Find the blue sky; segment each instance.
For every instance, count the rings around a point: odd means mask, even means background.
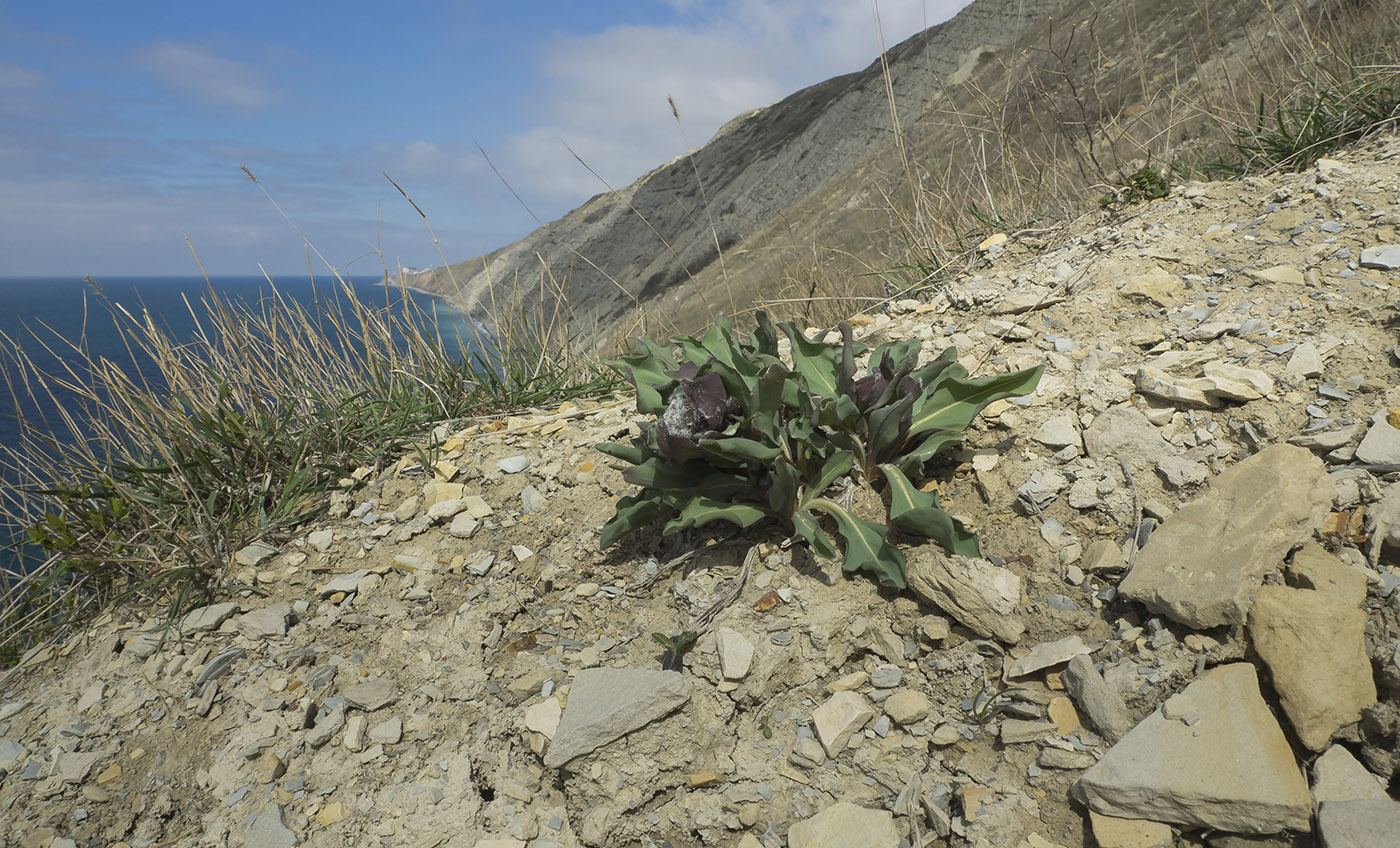
[[[831,76],[863,68],[877,57],[879,42],[871,0],[496,0],[492,2],[261,2],[49,2],[0,6],[0,276],[133,276],[199,273],[185,236],[212,275],[306,275],[302,239],[238,167],[245,164],[330,263],[363,278],[393,267],[439,264],[438,253],[418,216],[381,173],[392,176],[428,215],[449,262],[470,258],[526,235],[537,224],[493,174],[478,144],[537,216],[550,221],[606,188],[563,147],[566,143],[617,188],[709,138],[726,120]],[[963,0],[878,0],[878,17],[887,47],[952,15]],[[681,110],[679,127],[665,101],[669,94]]]

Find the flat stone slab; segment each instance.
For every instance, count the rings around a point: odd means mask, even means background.
[[[1308,788],[1283,732],[1260,694],[1256,671],[1250,663],[1232,663],[1208,671],[1140,723],[1079,779],[1076,787],[1094,812],[1119,818],[1140,819],[1247,834],[1267,834],[1285,831],[1310,831],[1311,801]]]
[[[1318,828],[1323,848],[1393,848],[1400,830],[1400,803],[1388,798],[1326,802],[1320,805],[1318,813]]]
[[[1302,447],[1276,444],[1244,460],[1215,478],[1205,494],[1168,518],[1139,553],[1134,566],[1119,587],[1124,596],[1143,603],[1151,610],[1199,630],[1230,624],[1242,624],[1265,575],[1281,566],[1288,551],[1308,541],[1326,518],[1336,491],[1322,461]]]
[[[789,831],[787,845],[791,848],[896,848],[900,841],[892,814],[888,811],[864,808],[847,802],[839,802],[808,819],[794,824]]]
[[[375,678],[352,685],[345,689],[343,694],[347,702],[354,706],[367,712],[373,712],[395,702],[397,698],[397,687],[392,681],[381,678]]]
[[[206,606],[193,610],[181,619],[179,630],[184,633],[191,633],[212,631],[238,611],[239,605],[235,602],[226,602]]]
[[[1393,270],[1400,269],[1400,245],[1379,245],[1363,249],[1360,256],[1360,263],[1362,267],[1383,270]]]
[[[1271,673],[1272,683],[1284,711],[1303,745],[1313,751],[1323,751],[1338,730],[1359,720],[1364,709],[1377,701],[1377,691],[1365,645],[1366,613],[1355,604],[1319,591],[1271,585],[1260,588],[1250,612],[1248,630],[1252,645]]]
[[[253,821],[246,834],[245,843],[248,848],[294,848],[299,844],[295,832],[290,829],[285,822],[282,809],[277,803],[271,803]]]
[[[263,639],[284,636],[288,628],[288,620],[292,613],[291,603],[283,601],[240,616],[235,623],[239,633],[250,639]]]
[[[686,703],[690,696],[690,682],[679,672],[640,669],[595,668],[579,670],[571,685],[565,710],[544,759],[546,767],[557,768],[668,714]]]

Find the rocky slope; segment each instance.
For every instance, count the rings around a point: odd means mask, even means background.
[[[489,302],[493,282],[502,303],[522,288],[527,299],[536,297],[543,267],[560,283],[580,327],[608,327],[685,282],[717,259],[719,250],[731,251],[752,233],[869,157],[874,149],[890,145],[894,136],[881,64],[877,61],[864,71],[837,77],[793,94],[775,104],[736,117],[703,146],[657,168],[618,192],[601,194],[559,220],[546,224],[524,239],[481,258],[407,277],[409,286],[443,294],[471,310]],[[978,0],[952,20],[895,46],[887,54],[896,107],[904,115],[918,116],[944,83],[982,50],[1010,45],[1043,22],[1065,0]],[[749,295],[714,285],[707,311],[732,310],[733,295],[746,303]],[[553,294],[543,308],[553,310]]]
[[[1361,4],[1328,0],[1231,0],[1183,6],[1146,0],[975,0],[951,20],[900,43],[862,72],[835,78],[733,119],[707,143],[491,254],[406,278],[407,285],[444,295],[489,322],[492,314],[543,315],[570,323],[578,339],[608,351],[642,334],[695,331],[721,312],[731,315],[767,299],[884,294],[873,272],[886,271],[907,286],[919,283],[920,272],[899,270],[912,260],[905,242],[929,240],[930,229],[949,242],[1000,217],[1032,226],[1073,198],[1096,196],[1151,155],[1156,162],[1197,161],[1205,156],[1207,113],[1216,108],[1232,126],[1253,116],[1252,77],[1274,75],[1299,27],[1307,39],[1324,38],[1338,9],[1369,9],[1378,27],[1393,14],[1393,2]],[[1245,115],[1230,118],[1224,102],[1243,97]]]
[[[1388,136],[1297,174],[1188,186],[1099,226],[986,245],[977,266],[927,302],[905,301],[859,325],[866,339],[921,337],[933,351],[954,343],[975,374],[1047,364],[1036,395],[990,406],[939,479],[944,504],[980,531],[985,560],[952,560],[929,546],[908,549],[911,591],[892,595],[762,531],[724,543],[647,536],[600,554],[597,531],[627,487],[591,446],[632,432],[636,409],[625,398],[529,414],[492,424],[447,424],[431,469],[409,457],[362,470],[327,519],[280,547],[257,545],[240,553],[237,574],[263,590],[191,613],[163,641],[152,620],[114,612],[65,644],[42,648],[0,681],[0,846],[425,846],[977,846],[985,848],[1394,845],[1400,752],[1400,373],[1394,324],[1400,297],[1400,139]],[[678,671],[665,671],[651,633],[683,631],[732,594]]]

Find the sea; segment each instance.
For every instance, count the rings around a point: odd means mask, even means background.
[[[208,324],[200,299],[211,291],[227,301],[239,301],[253,308],[274,296],[301,304],[312,314],[346,298],[336,278],[275,278],[275,284],[263,277],[121,277],[60,277],[0,277],[0,403],[0,446],[19,447],[19,414],[34,420],[55,420],[56,409],[43,397],[15,397],[3,378],[13,375],[13,362],[7,352],[17,344],[40,369],[52,371],[77,358],[71,345],[81,345],[92,360],[102,356],[151,380],[160,379],[151,362],[129,352],[110,314],[117,305],[139,318],[145,312],[174,339],[192,340],[198,318]],[[436,323],[444,340],[461,356],[472,355],[455,340],[475,338],[470,318],[433,295],[385,285],[379,278],[361,281],[348,280],[358,301],[403,313],[407,310]],[[15,529],[0,524],[0,573],[16,567],[15,551],[7,546]],[[12,485],[8,474],[0,469],[0,486]]]

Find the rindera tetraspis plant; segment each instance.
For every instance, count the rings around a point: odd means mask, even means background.
[[[845,571],[867,571],[886,586],[905,587],[904,559],[893,541],[898,530],[930,537],[952,552],[975,557],[979,552],[976,536],[940,508],[936,494],[918,489],[925,465],[941,450],[962,440],[962,432],[988,402],[1033,391],[1044,367],[971,380],[951,348],[921,366],[918,339],[886,343],[870,351],[868,373],[858,376],[855,361],[867,348],[853,341],[850,325],[842,323],[839,348],[809,338],[791,322],[777,325],[791,340],[791,370],[779,359],[777,330],[762,311],[752,338],[736,334],[731,320],[721,317],[702,338],[675,336],[667,347],[642,339],[640,350],[611,364],[636,387],[638,412],[656,416],[629,445],[605,443],[597,449],[628,464],[623,478],[642,489],[619,500],[615,515],[602,529],[601,544],[606,549],[627,533],[662,520],[666,534],[723,520],[745,528],[769,517],[827,558],[838,554],[821,520],[826,517],[843,542]],[[877,489],[887,507],[886,525],[860,517],[827,491],[845,475]]]

